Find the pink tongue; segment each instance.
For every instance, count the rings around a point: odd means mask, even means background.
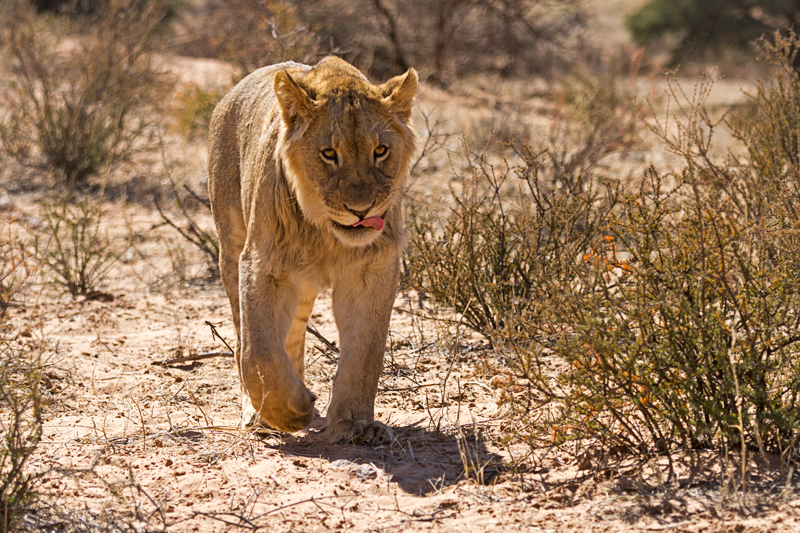
[[[369,217],[359,221],[353,225],[353,227],[364,226],[371,227],[378,231],[382,230],[384,226],[384,220],[380,217],[375,216],[373,217]]]

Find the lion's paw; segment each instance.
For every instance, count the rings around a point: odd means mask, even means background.
[[[259,412],[255,409],[251,400],[247,394],[243,395],[241,429],[260,428],[268,428],[292,433],[307,428],[315,416],[320,415],[313,404],[317,398],[314,393],[303,387],[306,395],[299,407],[284,404],[280,410],[271,409],[265,412]],[[262,405],[262,410],[267,407],[266,403]]]
[[[391,443],[394,438],[393,434],[389,426],[377,421],[361,420],[340,420],[335,423],[327,427],[326,433],[330,442],[336,444],[348,443],[359,444],[368,444],[374,446]]]

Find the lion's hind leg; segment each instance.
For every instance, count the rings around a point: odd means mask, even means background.
[[[229,209],[216,212],[218,227],[223,227],[229,238],[220,240],[220,253],[219,260],[220,276],[230,303],[236,338],[234,349],[235,362],[242,391],[242,427],[252,426],[258,419],[257,414],[243,385],[241,366],[241,346],[239,296],[239,259],[243,249],[246,235],[246,230],[242,216],[233,209]]]
[[[304,377],[305,333],[317,294],[317,289],[311,285],[304,283],[301,286],[301,297],[291,326],[285,343],[286,351],[294,367],[296,373],[300,379],[304,381]]]

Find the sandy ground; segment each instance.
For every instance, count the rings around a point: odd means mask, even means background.
[[[46,338],[46,372],[42,384],[47,402],[44,437],[28,468],[42,474],[37,489],[50,495],[53,507],[90,529],[152,531],[384,531],[695,531],[699,532],[800,531],[800,500],[795,496],[744,499],[720,490],[718,457],[705,453],[673,458],[679,475],[666,483],[663,458],[645,467],[559,452],[527,456],[527,448],[503,444],[508,427],[496,402],[500,392],[486,369],[491,353],[480,339],[429,318],[433,311],[412,294],[398,294],[376,408],[377,417],[394,428],[396,440],[389,446],[330,445],[320,432],[321,417],[308,430],[294,435],[239,430],[239,393],[232,359],[222,356],[192,362],[165,364],[168,359],[227,350],[211,333],[210,322],[229,343],[233,338],[228,303],[219,283],[202,280],[202,256],[146,207],[115,203],[106,205],[109,235],[133,234],[135,243],[109,275],[98,299],[71,298],[48,286],[31,286],[9,311],[6,332],[16,343]],[[309,334],[307,344],[308,381],[324,416],[338,354]],[[36,203],[23,195],[7,198],[5,216],[18,220],[20,231],[36,222]],[[330,343],[337,340],[328,294],[320,295],[311,322]],[[54,516],[30,514],[29,521],[54,527]],[[210,224],[207,213],[197,212],[203,224]]]

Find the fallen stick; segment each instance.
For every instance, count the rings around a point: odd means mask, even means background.
[[[233,352],[212,352],[210,353],[198,354],[194,355],[169,359],[161,361],[154,361],[150,364],[164,366],[174,364],[190,362],[212,358],[217,357],[233,357]]]
[[[310,333],[323,343],[326,347],[336,354],[340,353],[338,348],[330,341],[317,331],[315,327],[310,324],[307,324],[306,331]]]
[[[169,359],[162,361],[155,361],[151,364],[163,366],[196,361],[217,357],[233,357],[233,353],[230,346],[219,334],[216,330],[215,325],[208,321],[204,321],[211,328],[213,336],[221,340],[231,351],[219,352],[213,352]],[[312,326],[308,324],[306,330],[314,336],[333,352],[339,355],[339,349],[332,342],[327,339]]]

